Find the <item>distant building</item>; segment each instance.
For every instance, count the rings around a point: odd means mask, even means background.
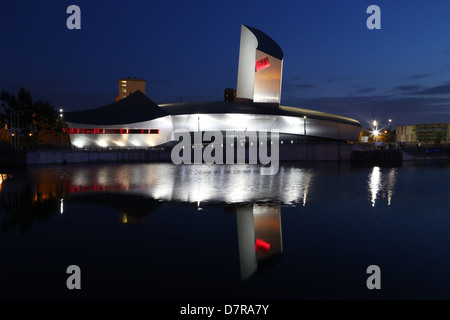
[[[236,95],[236,90],[235,90],[232,88],[226,88],[224,91],[224,101],[227,102],[231,102],[235,101]]]
[[[119,79],[118,84],[119,88],[118,89],[118,95],[115,100],[116,101],[117,101],[126,97],[138,90],[145,94],[145,80],[143,79],[133,78],[127,77],[129,78],[123,78]]]
[[[402,143],[435,143],[450,142],[450,124],[443,123],[439,124],[423,124],[419,125],[397,126],[396,131],[396,141]]]

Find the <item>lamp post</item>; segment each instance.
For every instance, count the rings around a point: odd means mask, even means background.
[[[304,118],[304,135],[306,138],[306,120],[307,116],[305,114],[303,118]]]
[[[59,110],[60,114],[60,118],[62,122],[63,120],[63,109],[61,108]],[[63,134],[61,131],[61,142],[60,146],[62,149],[63,145]]]
[[[389,144],[391,143],[392,135],[391,131],[391,127],[392,119],[390,119],[388,120],[389,124]]]
[[[14,131],[13,127],[14,129],[13,122],[13,115],[14,111],[15,110],[11,109],[11,113],[10,114],[11,118],[10,125],[11,142],[11,146],[14,147]]]

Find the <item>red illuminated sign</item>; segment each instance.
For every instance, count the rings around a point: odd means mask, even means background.
[[[256,72],[260,70],[264,69],[271,66],[270,65],[269,58],[267,57],[264,58],[256,61],[255,66],[255,70]]]
[[[270,248],[270,244],[260,239],[256,239],[255,244],[255,250],[263,253],[267,253],[268,252]]]

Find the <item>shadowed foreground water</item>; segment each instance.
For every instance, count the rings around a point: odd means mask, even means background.
[[[110,298],[126,299],[369,299],[450,299],[450,164],[405,165],[398,168],[354,168],[350,164],[321,163],[316,164],[283,164],[276,176],[261,176],[257,165],[209,165],[135,164],[62,166],[7,169],[0,173],[0,240],[1,248],[0,281],[0,299]],[[81,290],[68,290],[66,284],[69,275],[65,272],[69,265],[78,265],[81,271]],[[370,275],[366,271],[369,265],[378,265],[381,271],[381,290],[368,290],[366,283]]]

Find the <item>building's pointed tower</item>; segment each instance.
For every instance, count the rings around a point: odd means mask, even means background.
[[[241,32],[237,86],[236,99],[242,101],[251,101],[257,103],[270,103],[279,105],[281,98],[281,89],[283,62],[283,52],[277,43],[263,32],[257,29],[242,25]]]

